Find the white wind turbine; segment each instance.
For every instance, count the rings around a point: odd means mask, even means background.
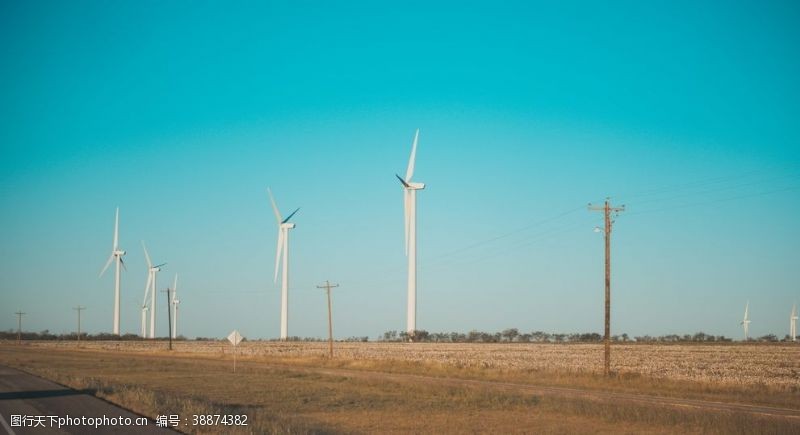
[[[160,268],[168,263],[163,263],[153,266],[144,242],[143,240],[142,243],[148,267],[148,277],[145,292],[145,302],[148,291],[149,291],[151,298],[151,302],[149,307],[150,315],[150,327],[149,338],[155,338],[155,315],[156,311],[155,307],[156,285],[156,281],[157,273],[162,270]]]
[[[743,321],[739,324],[743,325],[745,341],[749,340],[749,325],[751,322],[749,319],[749,301],[748,301],[745,309]]]
[[[278,234],[274,281],[277,282],[278,268],[281,258],[283,254],[282,272],[281,301],[281,313],[280,340],[286,340],[288,336],[288,289],[289,281],[288,242],[289,230],[295,228],[295,224],[287,222],[299,211],[299,207],[285,219],[282,218],[270,189],[268,188],[268,192],[278,225]]]
[[[114,236],[111,254],[107,262],[99,275],[101,278],[112,262],[115,262],[115,292],[114,305],[113,328],[113,335],[120,335],[120,269],[125,267],[122,258],[126,253],[124,250],[119,249],[118,241],[119,241],[118,233],[119,221],[119,209],[118,206],[116,210]]]
[[[417,129],[415,135],[405,178],[396,175],[402,184],[404,191],[404,210],[405,232],[405,251],[408,258],[408,278],[407,291],[408,295],[407,308],[407,332],[411,337],[416,329],[416,191],[421,190],[425,188],[425,184],[411,181],[414,170],[416,150],[418,141],[419,129]]]
[[[178,276],[176,272],[174,279],[173,289],[172,294],[172,299],[171,303],[173,311],[173,317],[172,315],[173,322],[171,334],[173,339],[177,339],[177,330],[178,310],[178,306],[180,302],[177,298],[177,288]]]
[[[790,337],[792,341],[796,341],[797,329],[797,325],[798,315],[796,303],[793,306],[791,315],[790,316]]]

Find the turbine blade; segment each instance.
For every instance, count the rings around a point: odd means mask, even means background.
[[[419,133],[419,129],[417,129],[415,135],[413,143],[409,162],[405,178],[406,182],[410,182],[411,178],[412,178],[414,169],[415,161],[416,150],[417,146]]]
[[[112,262],[114,257],[114,253],[112,252],[107,262],[101,271],[98,277],[98,278],[102,277],[105,272],[108,268]]]
[[[155,266],[157,268],[161,267],[166,265],[167,264],[166,262]]]
[[[277,278],[279,270],[279,266],[283,247],[283,237],[284,239],[283,229],[279,228],[278,238],[277,243],[277,247],[275,263],[274,282],[277,282]]]
[[[127,269],[123,260],[121,256],[120,255],[119,259],[123,269],[127,272]]]
[[[396,176],[400,181],[403,185],[403,186],[407,188],[410,187],[408,183],[401,177],[397,174],[396,175]]]
[[[177,292],[178,274],[176,273],[174,278],[173,291],[173,301],[175,298],[175,296]]]
[[[282,219],[279,211],[277,206],[270,188],[267,188],[268,194],[270,198],[271,204],[276,217],[276,219],[279,225],[282,223]]]
[[[146,258],[148,268],[152,268],[152,263],[145,245],[144,241],[142,241],[142,244]]]
[[[113,246],[113,250],[116,251],[118,247],[118,234],[119,214],[119,207],[117,207],[116,211],[115,224],[114,237]]]
[[[291,213],[288,217],[284,219],[281,223],[285,223],[289,221],[300,209],[299,206],[296,210]]]

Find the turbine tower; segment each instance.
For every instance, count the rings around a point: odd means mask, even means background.
[[[792,341],[796,341],[797,331],[797,325],[798,315],[796,303],[793,305],[792,312],[790,318],[790,337]]]
[[[285,341],[288,336],[288,293],[289,279],[288,242],[289,230],[295,228],[295,224],[287,222],[299,211],[299,207],[285,219],[282,218],[270,189],[268,188],[268,192],[278,225],[278,231],[277,250],[275,264],[274,282],[277,282],[280,259],[283,254],[283,259],[281,275],[282,276],[281,295],[281,314],[280,339]]]
[[[172,296],[172,301],[173,317],[172,315],[173,323],[171,333],[173,339],[177,339],[177,332],[178,306],[180,302],[177,298],[177,288],[178,276],[176,272],[174,279],[173,289]]]
[[[414,138],[410,157],[405,178],[403,178],[396,174],[396,176],[402,184],[404,192],[405,249],[408,259],[408,277],[407,292],[408,296],[407,307],[407,332],[411,338],[416,330],[416,235],[416,191],[421,190],[425,188],[425,184],[411,181],[414,170],[416,150],[418,141],[419,129],[417,129]]]
[[[118,235],[119,219],[119,206],[116,210],[114,234],[111,254],[106,264],[100,273],[99,277],[102,277],[105,272],[113,261],[115,264],[115,293],[114,304],[113,327],[113,335],[120,335],[120,267],[125,267],[122,258],[126,253],[124,250],[119,249],[118,243],[119,239]]]
[[[749,319],[749,301],[748,301],[745,309],[743,321],[739,324],[743,325],[745,341],[749,340],[749,325],[751,322]]]
[[[141,307],[141,337],[145,339],[147,335],[146,322],[146,315],[148,310],[147,301],[147,297],[149,292],[150,286],[150,273],[148,270],[148,278],[145,290],[143,301]]]
[[[148,275],[145,298],[148,292],[148,287],[151,298],[149,309],[150,313],[150,325],[149,338],[155,338],[155,322],[156,306],[155,301],[157,272],[161,271],[161,267],[168,263],[163,263],[153,266],[144,242],[143,240],[142,243],[148,267]]]

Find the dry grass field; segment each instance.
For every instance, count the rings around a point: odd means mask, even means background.
[[[617,345],[612,348],[614,376],[609,380],[601,376],[602,346],[585,344],[517,344],[337,343],[335,360],[325,359],[326,343],[245,342],[240,346],[237,373],[231,373],[231,345],[220,342],[178,342],[170,353],[163,342],[76,342],[36,342],[21,344],[0,343],[0,363],[17,367],[75,388],[85,389],[144,415],[246,412],[253,423],[244,432],[267,433],[448,433],[485,432],[502,433],[800,433],[800,345]],[[659,404],[626,396],[632,394],[701,400],[724,404],[755,404],[790,410],[790,416],[778,416],[734,409],[715,409],[682,404]],[[526,386],[568,388],[574,393],[566,394]],[[219,432],[219,428],[184,427],[187,432]]]
[[[739,386],[766,386],[782,387],[800,392],[800,344],[615,344],[613,348],[612,369],[620,375],[639,375],[655,379],[687,381]],[[530,344],[384,343],[336,342],[336,356],[343,360],[372,361],[400,361],[414,363],[432,363],[459,368],[495,369],[517,371],[550,371],[581,374],[598,374],[602,372],[603,350],[602,344]],[[240,356],[279,358],[313,358],[327,355],[329,344],[309,342],[242,342],[237,351]],[[227,342],[175,342],[175,352],[219,355],[232,352],[231,345]],[[90,342],[82,344],[84,348],[113,350],[122,347],[127,351],[146,352],[165,348],[165,342]],[[52,341],[33,344],[37,346],[74,348],[76,343]]]

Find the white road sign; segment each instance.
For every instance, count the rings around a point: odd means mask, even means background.
[[[243,338],[237,330],[232,331],[227,338],[234,346],[238,345],[242,340]]]

